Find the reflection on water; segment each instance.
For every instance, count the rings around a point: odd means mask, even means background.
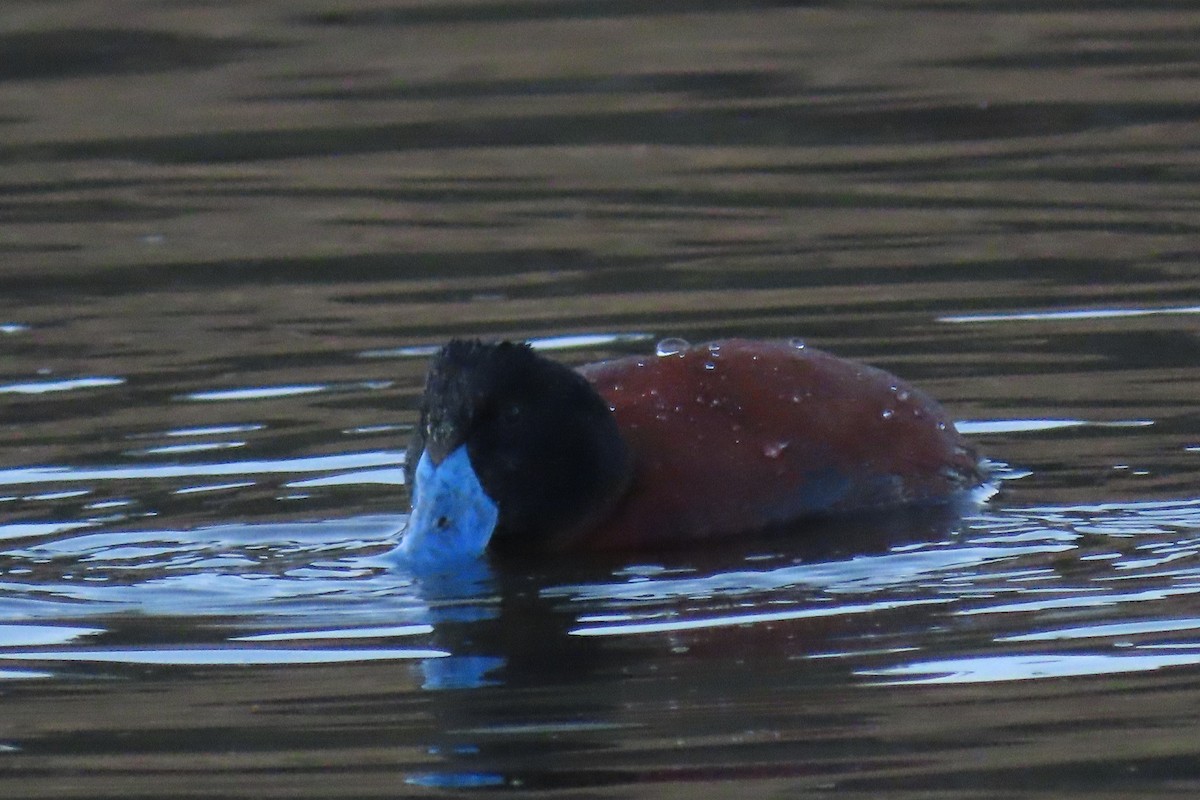
[[[1185,4],[899,2],[871,7],[763,2],[238,3],[12,3],[0,46],[0,352],[0,683],[5,689],[0,790],[8,797],[387,796],[506,788],[601,795],[722,793],[735,782],[743,795],[1099,797],[1180,794],[1199,781],[1192,709],[1200,660],[1196,298],[1197,15]],[[427,357],[449,336],[519,337],[569,363],[646,352],[664,338],[792,337],[896,371],[938,396],[996,465],[1001,492],[979,508],[839,520],[707,550],[476,564],[453,575],[413,577],[387,555],[405,522],[404,450]]]
[[[1200,664],[1194,597],[1200,586],[1200,501],[1182,500],[1014,508],[998,503],[967,517],[913,518],[900,544],[895,520],[845,520],[825,532],[843,532],[842,554],[821,543],[773,536],[715,553],[643,554],[609,563],[481,563],[477,572],[430,583],[404,575],[385,555],[401,517],[363,517],[307,523],[235,523],[188,530],[49,531],[12,544],[5,555],[0,646],[0,678],[16,687],[113,677],[175,687],[185,695],[170,703],[230,702],[283,666],[300,686],[274,704],[315,704],[377,732],[385,709],[418,701],[407,693],[450,693],[397,715],[386,733],[403,780],[414,786],[461,787],[496,785],[592,786],[615,781],[801,778],[819,763],[830,780],[865,780],[859,760],[825,763],[813,741],[865,758],[867,774],[888,783],[913,779],[893,745],[866,745],[849,733],[863,713],[901,731],[922,700],[878,693],[919,686],[1034,684],[1064,678],[1105,680]],[[915,774],[935,784],[951,775],[939,734],[905,734],[895,748],[920,747],[933,762]],[[187,699],[215,679],[232,667],[243,668],[235,696]],[[355,679],[313,684],[299,672],[339,664]],[[1008,695],[1019,717],[1035,713],[1047,690]],[[355,691],[367,691],[379,709],[359,712]],[[677,745],[669,757],[657,740],[668,732]],[[502,698],[508,691],[525,698],[514,708]],[[610,752],[614,735],[625,744]]]
[[[1164,501],[1071,507],[999,508],[907,532],[924,540],[896,544],[896,521],[857,520],[833,522],[824,533],[845,536],[840,557],[781,536],[715,554],[643,554],[617,566],[543,563],[531,577],[522,563],[480,563],[453,576],[412,578],[386,556],[402,518],[372,517],[313,523],[230,524],[186,531],[44,531],[6,549],[3,609],[7,618],[23,622],[2,626],[0,658],[17,661],[171,664],[265,664],[454,657],[503,662],[505,651],[481,649],[459,627],[506,616],[517,596],[555,617],[567,637],[638,637],[649,643],[678,634],[719,637],[724,629],[765,629],[822,620],[824,647],[807,638],[790,656],[849,660],[869,654],[870,675],[926,675],[950,671],[995,680],[1028,677],[1035,664],[1049,675],[1106,663],[1097,652],[1107,641],[1116,672],[1182,662],[1197,622],[1171,612],[1200,590],[1200,502]],[[131,612],[174,620],[189,644],[128,650],[120,634]],[[986,640],[974,641],[960,660],[945,658],[956,646],[955,631],[965,625],[986,635],[1003,656],[974,656]],[[861,618],[896,618],[900,625],[862,637]],[[113,630],[77,624],[116,615],[120,621]],[[1070,650],[1054,655],[1053,647],[1076,647],[1085,639],[1091,661]],[[427,649],[395,649],[396,637],[419,642]],[[910,662],[913,653],[938,653],[939,659]],[[564,583],[567,573],[591,579]],[[220,625],[195,621],[222,616]],[[897,662],[880,668],[884,653]]]

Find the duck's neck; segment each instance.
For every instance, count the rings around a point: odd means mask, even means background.
[[[528,486],[519,494],[538,498],[510,516],[502,513],[492,544],[495,550],[524,550],[550,552],[568,549],[583,539],[611,516],[624,497],[633,480],[634,455],[622,435],[608,403],[582,376],[563,365],[546,360],[547,369],[570,374],[554,376],[562,405],[545,411],[552,420],[558,441],[546,452],[556,463],[543,465],[542,486]],[[559,408],[570,410],[558,417]]]

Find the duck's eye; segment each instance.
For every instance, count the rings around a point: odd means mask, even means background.
[[[506,404],[498,404],[490,409],[487,418],[494,424],[503,428],[516,428],[526,415],[526,409],[519,403],[514,402]]]

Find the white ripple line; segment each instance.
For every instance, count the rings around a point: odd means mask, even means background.
[[[952,599],[930,598],[932,599],[887,601],[875,603],[799,609],[793,611],[750,613],[698,619],[580,627],[569,631],[569,635],[584,636],[606,636],[704,629],[802,619],[866,613],[907,607],[950,603]]]
[[[0,486],[41,483],[59,483],[106,480],[154,479],[207,476],[236,476],[256,474],[338,471],[375,467],[403,465],[404,453],[396,451],[375,451],[341,455],[286,459],[271,461],[241,461],[201,464],[87,468],[75,469],[68,467],[32,467],[0,470]]]
[[[366,650],[332,649],[234,648],[182,648],[176,649],[48,651],[7,652],[0,654],[0,661],[77,662],[175,666],[257,666],[346,663],[391,660],[418,660],[450,657],[450,652],[433,649],[390,649]]]
[[[945,316],[937,318],[937,322],[950,323],[967,323],[1017,321],[1046,321],[1119,318],[1168,315],[1200,314],[1200,305],[1168,308],[1123,308],[1064,310],[1056,311]]]

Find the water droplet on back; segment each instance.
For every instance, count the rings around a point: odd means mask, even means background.
[[[660,341],[656,346],[656,355],[662,357],[679,354],[690,347],[690,343],[682,338],[667,338]]]
[[[894,413],[893,409],[888,408],[883,410],[881,415],[884,420],[889,419],[893,417]]]
[[[767,443],[763,448],[763,452],[765,456],[772,459],[780,457],[790,444],[787,440]]]
[[[804,340],[799,338],[793,338],[789,340],[789,345],[793,348],[800,350],[806,349],[806,344]]]

